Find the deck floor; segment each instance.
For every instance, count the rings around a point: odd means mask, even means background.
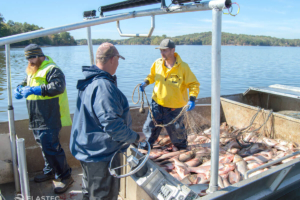
[[[33,200],[39,199],[60,200],[82,200],[82,192],[81,188],[82,182],[82,169],[80,168],[75,168],[77,169],[72,169],[72,176],[74,180],[74,182],[70,188],[63,194],[58,195],[54,193],[53,188],[54,190],[53,181],[51,180],[45,182],[39,183],[34,182],[33,179],[34,175],[30,175],[29,179],[30,189],[30,194],[31,198],[28,199]],[[0,189],[1,193],[5,198],[7,200],[14,200],[16,196],[14,183],[10,183],[6,184],[0,185]],[[120,198],[119,196],[118,200],[122,200],[121,196]]]

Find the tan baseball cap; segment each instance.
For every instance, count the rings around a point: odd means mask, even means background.
[[[113,44],[106,42],[107,43],[102,43],[98,48],[96,54],[96,58],[99,59],[110,58],[114,56],[118,56],[118,57],[123,59],[124,61],[125,59],[125,58],[119,54],[118,50],[116,48]]]

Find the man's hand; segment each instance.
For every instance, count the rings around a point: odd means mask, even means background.
[[[21,93],[23,97],[27,98],[28,96],[33,94],[32,90],[31,92],[31,87],[29,86],[25,86],[24,88],[23,86]]]
[[[15,98],[18,99],[22,99],[23,97],[21,93],[22,89],[22,87],[24,86],[21,85],[17,86],[18,87],[14,90],[14,94],[13,92]]]
[[[41,87],[39,86],[34,87],[26,86],[27,87],[23,87],[21,93],[26,99],[29,95],[35,94],[33,95],[41,95]]]
[[[188,111],[190,111],[194,109],[195,107],[195,102],[194,101],[190,101],[186,104],[190,106],[189,107],[187,110]]]
[[[33,94],[41,96],[41,86],[37,86],[35,87],[31,87],[31,89],[33,93]]]
[[[144,83],[141,83],[140,87],[140,91],[143,92],[144,92],[145,88],[148,84],[146,82],[142,82]]]
[[[142,142],[146,140],[146,138],[143,132],[137,132],[138,136],[139,134],[139,138],[138,142]]]

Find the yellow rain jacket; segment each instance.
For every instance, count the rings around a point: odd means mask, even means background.
[[[200,89],[199,88],[200,84],[197,79],[193,73],[190,69],[187,63],[183,62],[178,54],[174,53],[175,58],[176,56],[176,61],[173,67],[170,70],[166,67],[162,58],[156,60],[153,64],[151,68],[151,72],[144,81],[148,80],[150,84],[155,83],[153,91],[152,99],[158,104],[164,107],[173,108],[180,108],[186,105],[188,101],[188,94],[187,89],[189,89],[189,96],[197,97]]]

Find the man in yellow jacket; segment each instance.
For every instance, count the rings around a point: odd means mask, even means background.
[[[183,62],[180,57],[175,51],[175,43],[169,39],[164,39],[157,49],[160,49],[162,58],[157,59],[152,65],[150,74],[146,78],[139,88],[143,92],[146,86],[150,84],[155,83],[153,91],[151,107],[154,119],[159,124],[166,124],[168,123],[178,116],[184,106],[188,105],[189,107],[187,111],[194,109],[195,105],[195,101],[198,95],[200,83],[190,69],[187,63]],[[175,146],[179,149],[185,149],[187,145],[187,136],[183,120],[183,115],[175,123],[166,127],[166,129],[174,146]],[[143,127],[143,132],[151,145],[156,141],[161,131],[162,127],[156,127],[149,111],[149,113]]]

